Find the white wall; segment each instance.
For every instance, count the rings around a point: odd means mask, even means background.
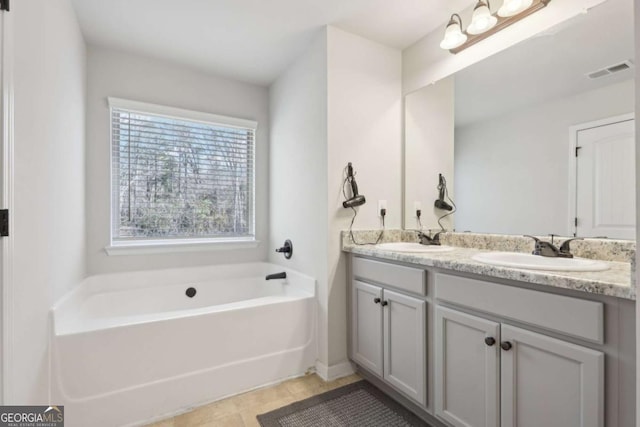
[[[268,162],[269,148],[268,89],[219,77],[167,62],[90,46],[88,51],[87,80],[87,222],[88,270],[90,274],[130,270],[139,270],[227,263],[258,261],[266,259],[268,229]],[[254,120],[258,122],[256,138],[256,223],[257,239],[262,242],[260,247],[253,249],[224,250],[207,252],[117,256],[108,256],[103,249],[109,244],[110,222],[110,169],[109,112],[106,98],[110,96],[205,112]]]
[[[318,283],[318,359],[320,369],[329,369],[322,374],[334,375],[347,366],[346,273],[345,257],[340,250],[340,231],[348,228],[353,211],[342,208],[343,170],[349,161],[353,162],[361,192],[367,197],[367,203],[361,207],[354,228],[365,229],[380,228],[380,221],[377,214],[377,200],[388,200],[387,228],[400,228],[401,222],[401,52],[328,26],[318,35],[314,45],[271,86],[271,156],[270,249],[280,246],[285,238],[292,238],[295,253],[290,261],[285,261],[280,254],[270,253],[270,260],[314,276]]]
[[[10,345],[7,349],[9,392],[5,404],[48,404],[48,311],[54,300],[81,281],[85,274],[85,156],[85,76],[86,50],[72,6],[68,0],[41,0],[11,3],[14,34],[15,147],[14,158],[14,229],[10,232],[14,247],[12,287]]]
[[[270,181],[271,185],[270,210],[269,260],[312,276],[317,280],[319,359],[327,360],[327,318],[328,314],[326,285],[327,277],[327,167],[327,113],[326,30],[323,29],[303,55],[280,76],[270,89],[271,148],[270,155]],[[294,247],[293,257],[288,260],[273,250],[282,245],[285,239],[291,239]]]
[[[403,51],[403,92],[406,94],[437,81],[492,55],[531,37],[536,34],[554,26],[606,0],[557,0],[549,3],[547,7],[539,11],[520,22],[503,30],[482,42],[454,55],[440,48],[439,44],[443,36],[446,22],[442,22],[442,27],[427,35],[411,46]],[[472,11],[472,7],[462,13],[464,25],[468,25]]]
[[[415,210],[415,202],[420,202],[422,214],[420,219],[423,229],[439,229],[438,218],[449,212],[434,208],[434,201],[440,196],[437,187],[439,180],[439,174],[442,173],[447,181],[449,195],[455,202],[454,189],[454,77],[449,77],[405,96],[405,219],[404,228],[417,230],[419,226]],[[455,216],[451,215],[440,221],[447,231],[452,229]]]
[[[344,176],[343,171],[348,162],[352,162],[356,172],[360,193],[366,195],[367,203],[358,208],[359,213],[354,224],[354,229],[378,229],[381,224],[378,214],[378,200],[387,200],[386,228],[401,228],[402,216],[402,89],[401,52],[397,50],[329,26],[328,31],[328,204],[329,232],[328,251],[328,365],[333,366],[347,360],[346,256],[340,250],[340,231],[348,229],[353,210],[342,208],[343,195],[342,190]]]
[[[455,130],[455,153],[456,201],[458,208],[456,215],[456,227],[458,231],[487,232],[513,234],[572,234],[569,224],[569,171],[570,151],[569,126],[632,112],[634,108],[634,80],[619,83],[532,107],[503,116],[475,123]]]

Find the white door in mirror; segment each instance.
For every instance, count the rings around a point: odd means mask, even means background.
[[[374,246],[378,249],[400,252],[407,253],[429,253],[448,252],[453,250],[454,248],[449,246],[441,245],[423,245],[418,243],[402,242],[393,242],[389,243],[384,243]]]
[[[536,270],[585,272],[604,271],[610,268],[605,262],[581,258],[562,258],[546,257],[522,253],[500,252],[478,253],[471,258],[474,260],[486,264],[505,267]]]
[[[577,153],[577,213],[576,234],[582,237],[594,237],[603,236],[620,239],[635,239],[636,234],[635,183],[635,120],[628,120],[607,125],[581,130],[577,134],[577,145],[580,149]]]

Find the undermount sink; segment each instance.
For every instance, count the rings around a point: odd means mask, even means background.
[[[453,247],[441,245],[423,245],[418,243],[404,242],[393,242],[389,243],[384,243],[374,246],[378,249],[387,250],[406,253],[429,253],[448,252],[453,250]]]
[[[490,252],[473,255],[472,259],[490,265],[533,270],[589,272],[609,270],[609,266],[605,262],[581,258],[562,258],[546,257],[522,253],[500,252]]]

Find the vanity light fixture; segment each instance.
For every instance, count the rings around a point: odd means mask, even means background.
[[[446,29],[444,38],[440,44],[441,49],[449,50],[454,49],[461,46],[467,41],[468,37],[462,30],[462,22],[461,17],[457,14],[453,14],[451,17]]]
[[[531,6],[534,0],[505,0],[502,6],[498,11],[498,16],[503,17],[509,17],[514,16],[522,12]]]
[[[478,0],[474,9],[470,25],[463,32],[462,25],[462,20],[458,14],[453,14],[446,28],[444,38],[440,44],[441,48],[449,51],[455,54],[483,40],[545,7],[552,0],[504,0],[503,4],[495,15],[491,13],[489,0]]]
[[[498,18],[491,14],[489,0],[479,0],[474,9],[471,22],[466,32],[472,35],[481,34],[491,29],[497,24]]]

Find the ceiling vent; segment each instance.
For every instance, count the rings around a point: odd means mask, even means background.
[[[596,79],[633,68],[633,63],[630,59],[621,63],[617,64],[598,70],[592,72],[587,74],[587,77],[591,79]]]

